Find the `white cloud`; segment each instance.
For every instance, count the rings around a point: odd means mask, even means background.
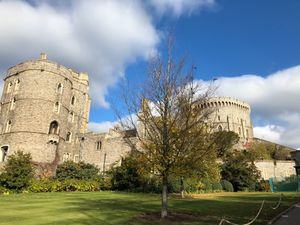
[[[294,147],[300,147],[300,106],[299,102],[300,96],[300,66],[296,66],[282,70],[264,77],[257,75],[243,75],[236,77],[221,77],[217,80],[217,84],[219,87],[216,94],[223,96],[231,96],[250,103],[252,110],[252,117],[254,122],[257,127],[254,131],[254,135],[260,137],[264,136],[266,140],[274,141]],[[259,125],[262,121],[264,126]]]
[[[254,133],[257,138],[261,138],[262,139],[271,141],[276,143],[280,142],[282,134],[283,134],[284,130],[284,128],[279,126],[273,125],[268,125],[264,126],[257,126],[253,128]]]
[[[184,13],[189,15],[195,11],[205,8],[210,8],[214,6],[215,6],[215,0],[150,0],[150,4],[154,7],[156,11],[159,15],[168,14],[172,14],[176,16],[180,16]]]
[[[137,1],[123,0],[124,1],[110,0],[102,0],[104,1],[91,0],[87,1],[81,0],[69,2],[69,7],[61,7],[61,4],[48,4],[48,1],[36,1],[36,4],[32,5],[24,1],[9,0],[11,1],[0,1],[0,12],[1,18],[6,18],[0,20],[0,31],[1,35],[0,40],[0,56],[1,60],[0,71],[4,71],[9,67],[18,63],[24,60],[36,58],[40,52],[47,52],[50,59],[81,71],[87,71],[90,75],[91,96],[94,103],[96,102],[102,106],[107,107],[108,105],[104,98],[107,93],[107,88],[114,85],[123,75],[125,66],[139,58],[145,59],[156,51],[156,46],[160,40],[158,32],[152,22],[151,17],[141,4]]]
[[[213,5],[214,0],[153,0],[148,2],[141,0],[78,0],[74,1],[68,0],[1,0],[0,5],[0,13],[1,17],[0,24],[0,55],[1,61],[0,72],[4,73],[8,68],[25,60],[37,58],[40,52],[48,52],[49,59],[77,70],[90,73],[90,91],[93,103],[104,107],[108,107],[105,97],[109,88],[116,84],[123,76],[125,67],[138,59],[146,59],[155,52],[161,36],[159,31],[156,27],[156,21],[153,17],[153,8],[169,16],[173,13],[177,15],[188,14],[197,9]]]
[[[108,130],[117,126],[122,127],[127,130],[127,129],[131,129],[136,126],[137,120],[137,116],[133,114],[129,115],[126,115],[119,120],[112,121],[94,122],[89,122],[88,126],[88,130],[94,132],[107,132],[110,131]]]
[[[107,132],[116,125],[117,125],[117,122],[105,121],[103,122],[98,122],[100,123],[94,122],[89,122],[88,126],[88,130],[94,132],[100,133],[105,132]]]

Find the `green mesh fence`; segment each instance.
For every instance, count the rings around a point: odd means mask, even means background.
[[[269,180],[270,188],[271,192],[292,192],[299,191],[300,189],[300,177],[294,176],[286,178],[283,180],[278,180],[275,178],[270,178]]]

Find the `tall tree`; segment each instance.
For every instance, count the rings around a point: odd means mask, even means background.
[[[212,83],[206,86],[194,81],[194,76],[195,66],[186,69],[186,62],[184,58],[175,61],[172,56],[173,42],[170,38],[168,48],[168,53],[166,59],[156,56],[150,60],[146,80],[136,89],[131,86],[124,91],[123,98],[127,116],[125,121],[123,116],[119,115],[123,129],[137,129],[137,133],[138,143],[132,143],[132,139],[128,139],[132,147],[138,149],[143,155],[142,159],[146,167],[150,168],[153,173],[160,176],[162,180],[161,211],[161,218],[168,216],[168,192],[167,188],[169,176],[174,174],[178,176],[185,174],[189,171],[196,171],[203,167],[202,163],[212,159],[214,154],[214,145],[210,137],[211,127],[206,122],[212,112],[212,108],[202,108],[201,104],[205,103],[212,94],[214,90]]]

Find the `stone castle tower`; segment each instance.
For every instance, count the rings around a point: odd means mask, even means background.
[[[250,105],[242,101],[229,97],[212,97],[206,102],[200,105],[201,108],[211,108],[214,113],[212,113],[209,119],[212,124],[213,124],[216,131],[232,131],[239,135],[240,139],[240,142],[245,144],[253,139],[253,129],[250,117],[251,110]]]
[[[88,75],[84,73],[78,73],[55,62],[49,61],[44,53],[41,57],[37,60],[26,61],[9,69],[4,79],[4,85],[0,108],[0,167],[8,156],[19,150],[31,154],[33,162],[37,163],[43,171],[51,171],[59,163],[69,160],[77,162],[82,161],[96,165],[103,171],[120,162],[131,150],[124,139],[131,138],[137,141],[135,134],[143,128],[138,126],[138,131],[121,131],[117,129],[112,129],[107,133],[95,133],[87,131],[90,106],[91,101],[88,92],[89,86]],[[253,137],[253,131],[250,116],[250,107],[247,103],[228,97],[214,97],[198,105],[203,109],[207,108],[213,111],[208,121],[215,131],[222,130],[233,131],[239,135],[242,149]]]
[[[25,152],[30,153],[34,162],[51,163],[58,157],[60,162],[64,158],[68,158],[72,155],[75,160],[79,161],[79,152],[74,152],[79,144],[77,138],[80,133],[84,133],[87,129],[90,105],[90,98],[88,94],[89,82],[87,73],[79,73],[53,62],[48,60],[46,54],[42,54],[38,60],[34,60],[26,61],[9,69],[4,79],[4,86],[1,100],[0,119],[0,162],[5,161],[5,158],[18,150]]]

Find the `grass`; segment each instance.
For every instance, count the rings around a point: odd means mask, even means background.
[[[160,200],[159,195],[138,193],[106,192],[95,192],[91,193],[77,192],[72,193],[65,193],[13,194],[6,196],[0,196],[0,224],[11,225],[30,225],[39,224],[48,225],[52,224],[59,225],[97,224],[110,225],[142,225],[157,224],[161,225],[174,224],[217,225],[223,217],[237,223],[246,223],[256,215],[261,203],[265,199],[266,203],[260,216],[255,224],[264,224],[280,212],[299,201],[300,197],[299,193],[284,193],[282,205],[276,210],[270,209],[276,205],[279,199],[279,194],[265,193],[226,193],[204,194],[196,195],[191,198],[181,199],[175,196],[171,197],[169,203],[171,212],[176,213],[186,213],[192,216],[188,220],[182,221],[171,221],[149,220],[141,219],[139,215],[145,214],[158,213],[160,209]]]

